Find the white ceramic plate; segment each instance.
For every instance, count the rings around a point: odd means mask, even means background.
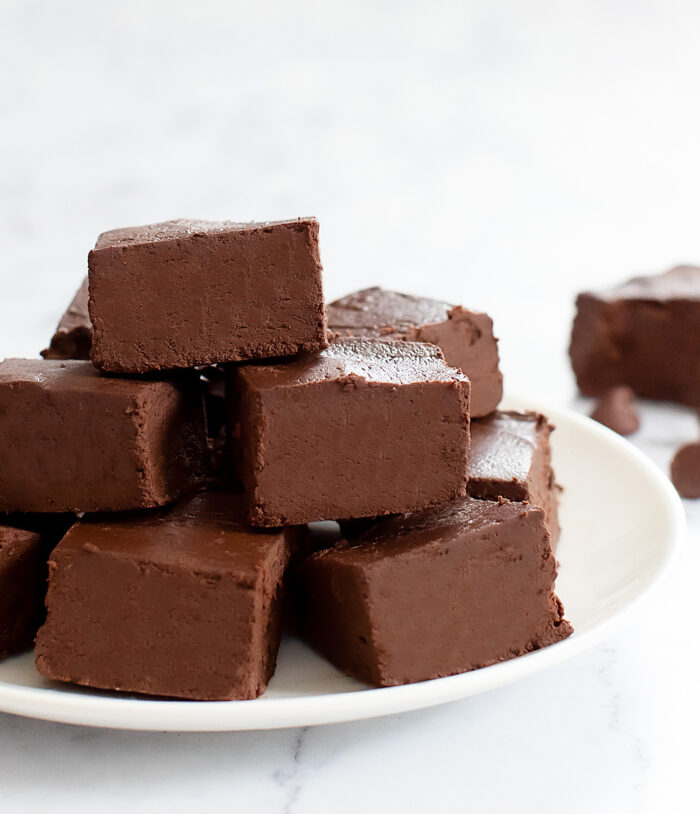
[[[435,705],[476,694],[520,679],[576,655],[599,642],[650,593],[666,573],[682,539],[685,523],[680,501],[665,475],[630,443],[592,421],[567,410],[550,408],[520,399],[508,399],[508,408],[538,409],[547,414],[558,428],[552,437],[556,474],[564,489],[561,506],[562,537],[556,552],[560,565],[557,592],[576,631],[570,638],[540,651],[470,673],[393,688],[373,689],[347,678],[297,640],[284,640],[275,675],[265,695],[258,700],[209,703],[155,700],[87,690],[46,681],[35,671],[31,653],[0,662],[0,711],[68,723],[128,729],[184,731],[247,730],[313,725],[374,717]]]

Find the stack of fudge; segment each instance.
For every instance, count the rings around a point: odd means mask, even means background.
[[[553,644],[572,633],[555,592],[558,488],[551,468],[548,420],[539,414],[497,411],[503,384],[492,323],[487,315],[374,287],[324,306],[316,219],[262,223],[176,221],[103,233],[88,258],[89,274],[40,359],[8,359],[0,364],[0,657],[35,646],[36,666],[46,678],[98,688],[198,700],[250,699],[261,695],[274,672],[283,627],[289,620],[295,631],[345,673],[374,685],[388,686],[470,671]],[[336,521],[342,533],[321,535],[317,521]]]

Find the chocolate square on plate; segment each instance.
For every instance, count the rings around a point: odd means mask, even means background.
[[[470,498],[412,515],[382,519],[358,538],[312,554],[299,568],[298,598],[302,608],[301,627],[305,638],[337,667],[352,676],[375,686],[390,686],[438,678],[479,668],[536,650],[566,638],[572,630],[553,591],[556,570],[543,510],[505,501],[494,502]]]
[[[245,223],[180,220],[148,226],[116,230],[102,234],[89,256],[90,313],[94,329],[92,359],[99,368],[108,372],[130,373],[290,355],[326,347],[326,328],[318,244],[318,223],[314,218],[271,223]]]
[[[478,498],[496,500],[500,497],[513,501],[525,501],[544,510],[553,545],[558,541],[560,534],[558,519],[558,503],[560,488],[556,483],[551,462],[551,450],[549,438],[553,428],[542,414],[532,412],[496,411],[490,416],[473,421],[471,425],[471,445],[468,466],[468,494]]]
[[[195,485],[203,472],[206,449],[205,421],[200,387],[188,385],[187,380],[135,380],[101,376],[89,361],[8,359],[0,363],[0,484],[0,512],[76,512],[117,511],[153,507],[172,502]]]
[[[285,364],[244,365],[232,371],[231,425],[240,420],[237,448],[238,471],[247,496],[250,523],[267,526],[380,515],[415,510],[463,496],[466,488],[466,462],[469,443],[469,381],[462,373],[448,366],[438,348],[427,344],[373,340],[339,340],[320,353],[309,354]]]
[[[279,644],[282,580],[291,550],[294,529],[267,531],[251,529],[240,522],[239,496],[221,492],[198,494],[168,512],[79,521],[55,549],[51,559],[46,622],[37,635],[36,662],[40,673],[49,678],[100,688],[198,700],[250,699],[261,695],[274,671]]]

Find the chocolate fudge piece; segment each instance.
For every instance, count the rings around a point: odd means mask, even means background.
[[[415,510],[465,495],[466,461],[469,443],[469,381],[463,374],[447,365],[439,349],[427,344],[373,340],[339,340],[326,350],[283,364],[242,366],[232,371],[232,421],[239,418],[238,471],[248,499],[250,523],[263,526],[298,524],[317,520],[373,516]]]
[[[532,412],[498,411],[491,416],[473,421],[471,425],[471,446],[467,470],[468,474],[468,494],[476,498],[494,500],[505,498],[511,501],[525,501],[544,510],[553,545],[558,541],[560,534],[558,518],[558,504],[559,488],[556,484],[551,462],[550,434],[553,428],[542,414]]]
[[[36,667],[45,677],[106,689],[200,700],[251,699],[263,693],[274,671],[280,638],[281,593],[283,574],[289,558],[293,530],[256,531],[240,523],[239,496],[222,493],[200,493],[167,513],[78,522],[57,546],[51,558],[46,622],[37,635]]]
[[[499,367],[497,340],[494,336],[492,319],[486,314],[475,312],[435,300],[407,295],[375,287],[357,292],[335,301],[328,306],[328,323],[330,332],[336,337],[348,336],[429,342],[440,347],[448,364],[461,369],[469,378],[471,383],[470,411],[472,417],[487,415],[496,408],[502,396],[502,377]]]
[[[86,277],[66,311],[60,320],[49,347],[41,352],[41,356],[47,359],[89,359],[92,340],[92,327],[88,310],[88,281]]]
[[[580,294],[577,299],[577,311],[571,335],[570,356],[580,390],[586,396],[599,396],[615,385],[628,385],[640,397],[673,401],[696,407],[700,406],[700,268],[683,266],[655,276],[639,277],[604,292]]]
[[[159,506],[173,501],[196,484],[202,472],[206,451],[205,423],[200,389],[187,386],[186,377],[171,381],[137,380],[101,377],[89,361],[8,359],[0,364],[0,507],[0,512],[118,511]]]
[[[316,649],[340,669],[369,684],[388,687],[466,672],[545,647],[569,636],[572,630],[554,593],[555,563],[542,509],[505,501],[494,502],[467,498],[449,505],[412,515],[387,518],[356,539],[313,554],[300,566],[303,634]]]
[[[89,308],[94,330],[92,359],[100,369],[111,372],[134,373],[267,357],[280,357],[323,348],[327,343],[318,240],[318,223],[314,218],[271,223],[240,223],[179,220],[148,226],[115,230],[101,235],[89,256],[90,301]]]
[[[31,647],[38,627],[43,620],[47,575],[47,561],[52,549],[73,520],[64,516],[48,517],[44,521],[30,516],[12,517],[0,524],[0,659]]]

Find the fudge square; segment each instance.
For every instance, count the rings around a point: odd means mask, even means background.
[[[282,581],[296,530],[253,530],[240,523],[239,496],[220,492],[198,494],[169,512],[77,522],[57,547],[51,557],[46,621],[37,634],[36,659],[37,670],[48,678],[100,688],[199,700],[251,699],[263,693],[274,671],[281,632]]]
[[[117,511],[153,507],[172,502],[200,480],[206,453],[206,430],[201,393],[197,387],[187,387],[186,377],[173,381],[134,380],[101,376],[89,361],[7,359],[0,364],[0,512],[76,512]]]
[[[448,364],[460,369],[469,377],[471,385],[470,410],[472,418],[489,414],[496,408],[502,397],[502,375],[499,368],[499,355],[491,318],[485,313],[473,312],[459,306],[454,306],[432,299],[412,296],[375,287],[353,293],[330,304],[327,309],[329,330],[334,337],[355,336],[429,342],[440,347]]]
[[[248,499],[249,520],[253,525],[270,526],[380,515],[420,509],[465,495],[467,454],[469,445],[469,380],[459,371],[448,366],[438,348],[428,344],[374,340],[340,340],[323,351],[284,364],[244,365],[232,371],[231,427],[239,419],[237,448],[238,472]]]
[[[89,359],[92,340],[92,326],[89,315],[88,306],[88,280],[86,277],[66,311],[61,318],[48,348],[42,351],[41,355],[47,359]]]
[[[73,518],[45,516],[39,518],[28,516],[13,516],[4,519],[0,525],[0,659],[31,647],[38,627],[43,619],[47,576],[47,563],[51,550],[69,526]]]
[[[573,632],[554,593],[555,563],[542,509],[505,501],[494,502],[467,498],[452,504],[412,515],[383,519],[355,540],[312,554],[299,568],[298,602],[301,606],[301,627],[304,637],[339,669],[371,685],[391,686],[451,675],[486,666],[553,644]]]
[[[580,391],[587,396],[598,396],[616,385],[627,385],[640,397],[673,401],[695,407],[700,406],[700,267],[680,266],[659,275],[635,278],[617,287],[599,293],[585,292],[577,297],[577,313],[573,324],[570,347],[570,356]]]
[[[280,357],[323,348],[327,343],[318,240],[318,223],[314,218],[262,224],[179,220],[148,226],[115,230],[101,235],[89,256],[89,311],[94,328],[92,359],[100,369],[111,372],[134,373],[267,357]]]
[[[558,504],[560,488],[556,483],[551,461],[550,435],[553,429],[544,415],[534,412],[496,411],[490,416],[473,421],[470,428],[471,444],[468,465],[468,494],[476,498],[496,500],[500,497],[513,501],[524,501],[543,509],[553,545],[558,541],[560,534],[558,518]]]

